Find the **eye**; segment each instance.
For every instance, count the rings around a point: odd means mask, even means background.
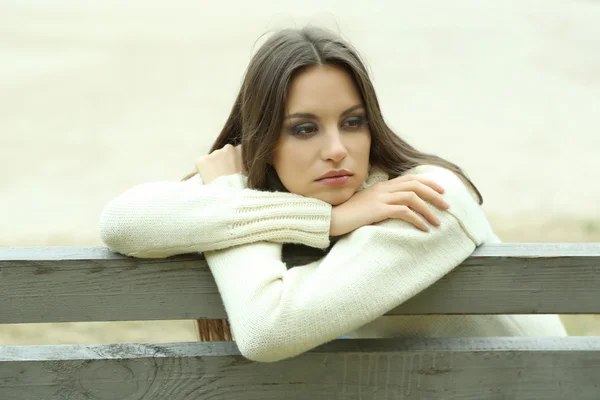
[[[303,125],[298,125],[293,127],[292,129],[292,133],[293,135],[302,136],[309,136],[314,133],[316,127],[312,124],[301,124]]]
[[[362,117],[351,117],[353,118],[348,118],[344,123],[345,126],[350,128],[352,129],[356,129],[362,127],[362,126],[367,124],[367,122],[366,118]]]

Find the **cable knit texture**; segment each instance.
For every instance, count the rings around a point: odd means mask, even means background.
[[[271,193],[248,190],[243,175],[224,176],[205,186],[198,177],[185,182],[163,182],[141,185],[130,190],[109,204],[101,217],[101,231],[104,242],[115,251],[139,257],[161,257],[191,251],[203,251],[221,294],[234,337],[242,354],[249,359],[268,362],[289,358],[341,336],[353,338],[397,336],[510,336],[517,335],[562,336],[567,335],[557,315],[423,316],[382,316],[388,311],[414,296],[441,278],[468,257],[478,245],[498,241],[474,195],[453,172],[435,166],[420,166],[406,172],[433,179],[445,188],[444,197],[451,209],[444,211],[429,205],[442,224],[426,233],[403,221],[394,219],[360,228],[340,238],[325,256],[314,262],[289,269],[282,260],[282,242],[298,243],[321,248],[329,246],[328,233],[332,207],[322,201],[286,193]],[[359,191],[389,178],[383,170],[373,167]]]
[[[331,205],[320,200],[282,192],[269,192],[247,189],[247,178],[240,174],[222,176],[208,185],[204,185],[199,174],[186,181],[180,182],[165,181],[142,184],[134,187],[112,201],[104,209],[100,218],[100,236],[104,243],[114,251],[131,256],[143,258],[162,258],[177,254],[215,250],[258,241],[270,241],[282,243],[298,243],[317,248],[327,248],[329,244],[329,234],[331,214]]]

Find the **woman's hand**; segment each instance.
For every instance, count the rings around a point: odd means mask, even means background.
[[[222,148],[212,152],[211,154],[204,156],[195,161],[195,166],[198,172],[201,176],[204,183],[207,184],[222,176],[230,175],[242,172],[243,168],[242,166],[241,145],[235,146],[228,144]]]
[[[353,195],[350,199],[332,209],[330,236],[339,236],[351,232],[360,227],[392,218],[407,221],[423,231],[429,231],[429,228],[421,216],[435,226],[439,226],[440,222],[425,202],[429,202],[445,211],[449,206],[444,200],[441,194],[445,191],[440,185],[429,179],[413,175],[404,175],[384,182],[378,183]]]

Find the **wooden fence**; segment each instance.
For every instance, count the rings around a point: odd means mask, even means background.
[[[600,399],[600,337],[571,337],[555,338],[509,337],[505,338],[403,338],[335,340],[294,358],[274,363],[252,362],[241,356],[234,342],[87,345],[0,346],[0,399],[165,399],[172,400],[195,399],[366,399]],[[215,283],[203,257],[199,255],[186,255],[163,259],[135,259],[115,254],[102,247],[33,247],[29,248],[0,248],[0,323],[65,322],[222,318],[226,316]],[[600,314],[600,244],[501,244],[483,246],[461,265],[431,287],[387,314]],[[304,249],[286,255],[287,265],[298,265],[317,259],[321,253]]]

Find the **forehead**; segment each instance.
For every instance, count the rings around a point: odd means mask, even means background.
[[[300,111],[317,113],[329,110],[339,110],[340,112],[351,106],[361,102],[361,96],[352,78],[348,72],[339,67],[326,65],[327,66],[313,66],[297,74],[291,82],[286,103],[287,113],[302,112]]]

